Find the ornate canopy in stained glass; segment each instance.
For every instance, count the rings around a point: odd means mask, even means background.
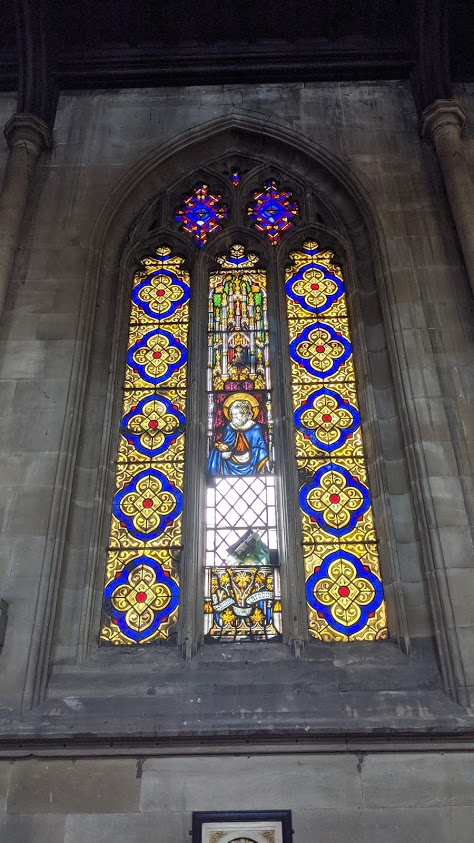
[[[273,448],[266,281],[265,271],[257,268],[258,256],[246,253],[242,245],[233,245],[229,255],[217,258],[220,269],[211,274],[209,286],[208,359],[208,462],[205,631],[211,638],[227,640],[268,639],[276,637],[281,631],[279,581],[277,569],[275,491],[273,472]]]

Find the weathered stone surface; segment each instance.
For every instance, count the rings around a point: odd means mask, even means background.
[[[470,753],[453,753],[393,755],[380,753],[368,755],[364,760],[361,773],[364,805],[373,808],[395,807],[474,806],[474,755]]]
[[[10,777],[11,772],[12,768],[12,764],[9,760],[0,761],[0,816],[5,809]]]
[[[445,811],[434,809],[415,808],[370,810],[364,809],[352,810],[343,808],[338,810],[320,810],[295,812],[292,816],[292,823],[295,833],[294,837],[295,843],[308,843],[320,837],[327,843],[379,843],[384,840],[394,843],[431,843],[458,843],[458,838],[449,836],[447,825],[443,828]],[[461,839],[467,843],[468,837]],[[467,823],[467,816],[463,822]],[[467,831],[466,824],[463,831]]]
[[[83,843],[87,840],[92,840],[96,843],[140,843],[177,843],[190,840],[189,834],[192,824],[192,815],[188,813],[168,811],[164,805],[157,813],[142,814],[138,813],[123,814],[91,815],[80,814],[67,816],[64,843]]]
[[[458,629],[448,628],[448,642],[463,657],[455,667],[474,693],[474,626],[471,607],[473,556],[469,475],[474,451],[472,300],[433,152],[419,140],[409,83],[320,83],[69,92],[60,96],[54,147],[39,163],[0,334],[0,595],[9,602],[9,625],[0,663],[1,728],[31,738],[46,734],[98,744],[99,736],[122,736],[132,747],[139,737],[200,740],[207,751],[209,735],[248,740],[248,755],[145,759],[141,780],[135,759],[17,759],[12,767],[0,766],[0,803],[9,796],[0,839],[22,843],[79,843],[91,839],[108,843],[177,843],[188,838],[192,810],[291,807],[296,843],[363,841],[369,843],[472,843],[472,756],[462,753],[367,753],[366,742],[386,733],[463,734],[472,730],[472,715],[445,695],[432,637],[434,629],[452,621],[428,595],[431,588],[451,607]],[[314,142],[360,184],[374,215],[368,238],[387,243],[388,268],[375,267],[370,247],[350,282],[354,337],[361,357],[358,373],[371,468],[378,479],[377,514],[389,507],[393,530],[378,537],[399,555],[383,561],[390,607],[403,603],[415,655],[405,657],[392,641],[336,648],[313,642],[298,661],[283,644],[273,647],[203,648],[191,663],[184,663],[176,649],[121,652],[95,650],[98,614],[87,596],[100,588],[106,535],[91,535],[94,516],[109,517],[105,491],[97,485],[100,457],[108,417],[121,411],[107,402],[120,260],[104,259],[97,300],[79,323],[81,306],[90,300],[90,244],[100,211],[121,178],[146,154],[186,132],[231,113],[294,130],[298,143]],[[275,742],[330,735],[340,749],[347,735],[360,734],[361,752],[297,754],[280,757],[253,754],[255,733]],[[45,701],[20,715],[22,696],[33,675],[28,652],[53,631]],[[336,211],[320,208],[323,223],[345,234],[340,190],[332,193]],[[51,586],[59,586],[55,617],[41,618],[52,560]],[[140,209],[134,208],[126,225],[113,234],[123,245]],[[84,388],[87,400],[66,417],[66,403]],[[90,366],[79,368],[80,354],[88,354],[87,331],[94,326]],[[90,544],[98,545],[97,571],[87,571]],[[218,137],[206,145],[205,156],[221,155]],[[78,657],[90,627],[92,644],[83,662]],[[166,185],[167,168],[158,168],[156,192]],[[16,105],[0,93],[0,115]],[[83,426],[77,455],[73,435],[76,423]],[[260,160],[264,130],[252,154]],[[354,228],[354,250],[365,235]],[[293,152],[283,162],[291,174]],[[7,153],[0,143],[0,169]],[[64,519],[53,520],[65,503]]]
[[[138,805],[140,784],[136,774],[136,761],[127,759],[74,760],[38,759],[16,761],[12,771],[7,803],[7,812],[13,814],[36,813],[124,813],[136,811]]]
[[[319,756],[317,765],[313,758],[297,757],[280,757],[277,763],[268,764],[268,758],[260,757],[156,759],[145,762],[143,770],[140,809],[145,812],[162,810],[171,811],[208,810],[211,794],[213,810],[234,810],[236,803],[248,810],[265,810],[270,805],[284,804],[296,811],[322,808],[333,809],[342,804],[348,807],[362,806],[360,785],[357,774],[357,756]]]
[[[44,815],[39,814],[33,815],[6,815],[0,819],[0,839],[13,843],[64,843],[65,816],[51,814]]]

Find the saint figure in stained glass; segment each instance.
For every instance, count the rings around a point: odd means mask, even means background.
[[[208,472],[212,475],[222,475],[245,476],[256,474],[264,471],[268,461],[268,447],[263,434],[261,425],[254,420],[259,414],[259,407],[258,402],[252,394],[239,393],[229,396],[223,403],[223,414],[229,421],[225,428],[221,441],[215,442],[210,453],[208,463]]]
[[[208,355],[208,434],[209,440],[206,547],[205,631],[212,639],[225,641],[270,640],[281,633],[281,607],[276,535],[275,481],[273,474],[271,396],[266,281],[265,270],[255,268],[259,260],[256,254],[247,255],[242,245],[234,244],[228,255],[216,258],[221,269],[211,274],[209,289]]]

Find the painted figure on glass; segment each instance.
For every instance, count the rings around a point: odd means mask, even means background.
[[[255,396],[244,393],[235,393],[223,402],[223,413],[228,420],[221,441],[215,443],[210,452],[208,463],[208,471],[210,475],[223,475],[244,476],[253,475],[264,472],[268,463],[268,447],[264,437],[261,425],[255,421],[259,414],[260,408]]]

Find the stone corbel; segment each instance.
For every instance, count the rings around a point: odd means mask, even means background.
[[[4,134],[10,149],[19,144],[24,144],[28,148],[29,152],[37,157],[42,150],[50,147],[51,143],[51,134],[48,125],[41,119],[33,114],[17,112],[11,117],[6,124],[4,130]]]

